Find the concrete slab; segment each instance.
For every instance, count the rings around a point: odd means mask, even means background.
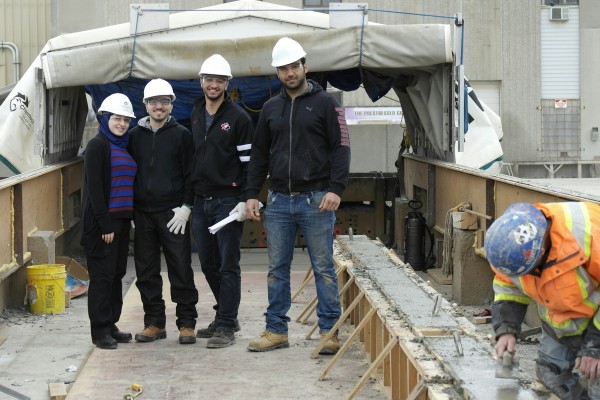
[[[225,349],[206,349],[206,339],[199,339],[195,345],[179,345],[173,306],[166,286],[167,314],[167,339],[151,343],[120,344],[117,350],[99,350],[90,343],[86,296],[76,298],[64,314],[53,316],[34,315],[25,310],[5,312],[0,320],[0,344],[0,384],[34,399],[49,399],[48,383],[62,382],[67,385],[69,399],[120,399],[130,391],[131,383],[141,384],[144,390],[138,399],[146,400],[220,398],[231,399],[321,399],[342,398],[349,394],[368,367],[360,346],[351,346],[322,382],[317,379],[332,357],[309,358],[318,342],[318,335],[309,340],[304,339],[311,326],[290,322],[290,348],[264,353],[251,353],[246,350],[248,342],[256,338],[264,328],[264,312],[267,302],[266,280],[267,258],[265,249],[253,249],[242,253],[242,298],[239,318],[242,329],[237,335],[237,344]],[[120,329],[134,333],[142,329],[143,314],[138,290],[132,285],[126,294]],[[194,254],[195,281],[200,291],[198,327],[207,325],[213,318],[213,300]],[[292,290],[300,286],[310,262],[306,251],[298,249],[293,263]],[[293,321],[316,292],[311,282],[298,297],[288,315]],[[377,379],[371,379],[359,392],[357,399],[386,399]],[[125,282],[128,286],[134,281],[133,262],[131,257]],[[341,331],[341,339],[348,337],[350,328],[345,325]],[[307,322],[311,324],[317,319],[313,314]],[[11,399],[0,392],[0,399]]]
[[[374,241],[363,235],[338,236],[338,243],[352,260],[352,269],[354,274],[368,276],[369,280],[387,299],[394,307],[400,317],[406,321],[409,328],[422,333],[423,343],[441,364],[443,368],[454,379],[457,391],[464,392],[465,398],[486,400],[491,399],[505,400],[514,399],[534,399],[541,398],[525,385],[531,381],[523,380],[508,380],[495,378],[495,362],[490,341],[479,332],[478,328],[466,319],[458,307],[449,304],[447,300],[441,299],[436,315],[432,315],[436,297],[441,296],[421,279],[411,268],[397,264],[391,260],[380,242]],[[520,371],[515,371],[515,375],[520,375]]]

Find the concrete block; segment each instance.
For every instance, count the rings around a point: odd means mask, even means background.
[[[31,251],[32,259],[32,264],[36,265],[43,264],[55,264],[55,236],[53,231],[37,231],[28,236],[27,243],[27,248],[30,253]]]
[[[476,230],[478,227],[478,223],[477,216],[473,214],[466,212],[452,212],[453,222],[453,228],[457,229],[470,230]]]
[[[492,286],[494,274],[487,261],[483,258],[475,254],[473,244],[476,237],[476,232],[465,230],[455,230],[453,236],[453,245],[452,254],[453,262],[452,299],[456,302],[462,305],[478,305],[490,303],[493,299],[493,290]]]

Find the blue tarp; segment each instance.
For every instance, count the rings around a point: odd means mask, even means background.
[[[279,93],[281,85],[279,79],[273,75],[268,76],[258,76],[233,78],[230,82],[227,90],[233,99],[248,112],[255,124],[263,104],[271,97]],[[393,80],[387,76],[353,68],[348,70],[323,73],[308,74],[308,77],[320,83],[322,87],[327,87],[327,83],[336,88],[343,91],[353,91],[358,89],[362,83],[365,87],[370,97],[374,102],[383,96],[390,90]],[[92,96],[94,113],[106,97],[114,93],[124,93],[132,101],[135,114],[139,119],[147,115],[145,108],[142,102],[144,88],[149,80],[134,78],[130,78],[117,82],[99,85],[89,85],[85,87],[87,92]],[[183,126],[190,127],[190,118],[193,102],[203,94],[197,78],[193,80],[169,80],[177,97],[172,114]],[[131,126],[135,126],[137,121],[133,120]]]

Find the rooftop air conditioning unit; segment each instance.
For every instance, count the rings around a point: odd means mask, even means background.
[[[550,20],[553,21],[566,21],[569,19],[568,12],[568,8],[566,7],[552,7],[550,10]]]

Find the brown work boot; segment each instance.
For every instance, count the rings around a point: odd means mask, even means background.
[[[150,325],[145,327],[143,331],[135,334],[135,340],[139,342],[150,342],[154,341],[158,339],[165,339],[167,336],[165,328],[160,328]]]
[[[196,338],[194,330],[194,328],[188,327],[182,327],[178,330],[180,330],[179,341],[180,344],[192,344],[196,343]]]
[[[259,339],[250,342],[248,346],[249,351],[257,352],[261,352],[273,350],[280,348],[289,348],[288,338],[288,334],[278,334],[267,331],[264,331]]]
[[[339,340],[338,335],[336,332],[325,344],[323,347],[319,352],[319,354],[324,355],[333,355],[337,353],[340,347],[339,344]],[[325,332],[320,334],[321,341],[327,336],[328,332]]]

